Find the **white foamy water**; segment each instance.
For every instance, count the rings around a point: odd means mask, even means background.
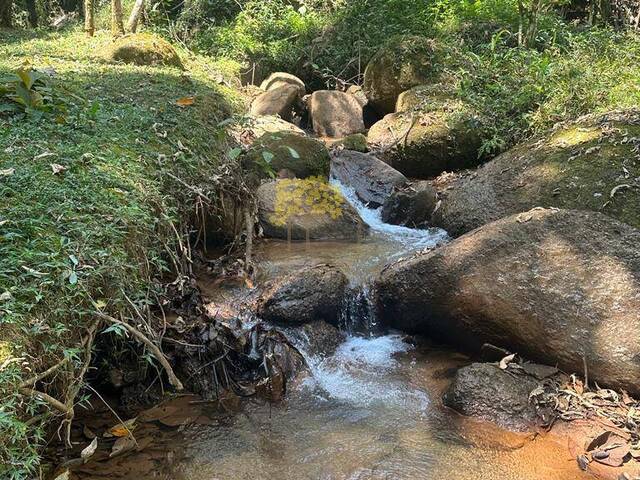
[[[326,358],[321,357],[305,356],[313,376],[303,384],[303,388],[318,392],[320,397],[330,400],[335,400],[362,407],[366,406],[381,405],[391,408],[400,407],[418,413],[425,410],[428,405],[427,393],[409,387],[402,377],[398,375],[399,363],[394,359],[394,355],[409,351],[412,347],[399,335],[387,335],[369,338],[350,335],[344,343],[340,345],[334,354]]]
[[[342,184],[338,179],[331,179],[331,184],[338,188],[347,201],[355,208],[365,223],[369,225],[373,234],[377,234],[402,244],[412,250],[419,250],[436,246],[444,242],[448,241],[449,237],[446,231],[440,228],[416,229],[384,223],[381,217],[382,207],[375,209],[371,209],[365,206],[360,200],[352,187]]]

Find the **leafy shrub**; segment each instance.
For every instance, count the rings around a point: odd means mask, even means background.
[[[21,68],[14,73],[0,79],[0,114],[11,114],[24,113],[39,118],[44,112],[62,112],[66,110],[66,104],[59,94],[54,90],[51,77],[46,73],[29,68]]]

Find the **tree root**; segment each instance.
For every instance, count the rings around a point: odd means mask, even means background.
[[[177,377],[167,359],[158,347],[142,333],[138,330],[130,325],[106,314],[96,311],[95,313],[98,317],[111,323],[120,325],[149,348],[150,350],[163,367],[167,374],[169,382],[176,390],[180,391],[184,390],[183,385]]]

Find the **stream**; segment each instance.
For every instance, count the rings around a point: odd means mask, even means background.
[[[448,241],[447,233],[440,229],[418,230],[384,224],[380,219],[380,212],[366,208],[348,188],[336,184],[371,228],[370,235],[357,243],[263,241],[256,250],[260,281],[276,278],[296,268],[326,262],[338,265],[350,279],[354,294],[342,320],[347,339],[327,357],[309,354],[304,336],[293,330],[285,333],[306,358],[311,374],[291,384],[284,400],[273,404],[256,400],[244,400],[237,412],[211,422],[198,422],[181,428],[179,435],[162,446],[166,453],[179,444],[180,454],[172,457],[168,473],[137,471],[131,478],[166,478],[190,480],[304,480],[393,480],[397,479],[568,480],[586,478],[561,441],[549,435],[528,439],[525,435],[506,432],[486,423],[462,417],[442,407],[440,398],[457,368],[471,362],[466,356],[432,344],[427,340],[384,331],[377,324],[369,298],[368,285],[385,264],[410,254]],[[202,288],[207,295],[221,295],[226,302],[241,294],[242,288],[208,291],[205,281]]]

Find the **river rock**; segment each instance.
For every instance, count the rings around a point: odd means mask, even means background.
[[[590,378],[602,384],[636,393],[640,392],[640,295],[640,231],[597,212],[548,209],[536,209],[493,222],[475,230],[434,251],[420,254],[387,267],[377,281],[377,303],[381,320],[389,326],[410,332],[427,334],[475,350],[485,341],[541,362],[556,365],[568,372],[584,372],[583,358],[587,364]]]
[[[348,240],[355,241],[367,234],[369,226],[365,224],[356,211],[344,198],[338,190],[327,183],[317,179],[310,178],[305,180],[289,179],[278,180],[261,185],[257,191],[259,220],[266,237],[287,239],[289,235],[292,240],[303,240],[307,238],[311,240]]]
[[[640,161],[637,153],[640,148],[640,110],[630,110],[583,117],[573,122],[562,124],[545,134],[510,150],[484,165],[474,173],[462,176],[450,183],[442,193],[443,203],[434,216],[435,224],[444,228],[454,237],[497,219],[539,206],[596,210],[640,229]]]
[[[334,155],[331,162],[331,176],[354,190],[359,199],[370,207],[375,208],[383,204],[396,186],[404,185],[407,181],[406,177],[396,170],[372,155],[348,150],[341,150]]]
[[[428,181],[421,181],[396,187],[385,201],[381,213],[381,217],[383,222],[396,225],[401,225],[413,228],[418,228],[430,225],[432,215],[437,203],[437,193],[435,187]]]
[[[365,129],[363,118],[363,107],[358,101],[355,96],[339,91],[316,91],[311,96],[309,102],[311,119],[315,133],[322,137],[341,138],[351,134],[363,132]]]
[[[289,334],[294,336],[300,341],[295,344],[304,346],[301,349],[308,355],[316,357],[327,357],[335,353],[337,349],[346,339],[346,334],[342,332],[336,327],[337,323],[330,324],[323,320],[317,320],[294,328]]]
[[[362,86],[356,85],[352,85],[347,89],[346,93],[355,97],[358,102],[363,108],[367,105],[369,101],[364,90]]]
[[[304,82],[299,78],[291,74],[283,72],[275,72],[261,83],[260,88],[265,91],[273,90],[282,86],[289,85],[294,86],[298,88],[300,97],[304,96],[306,93],[306,88]]]
[[[481,121],[470,108],[460,101],[446,100],[437,108],[393,113],[388,115],[372,126],[368,133],[368,140],[369,149],[393,167],[409,177],[424,179],[434,177],[445,171],[451,171],[474,166],[479,163],[479,149],[482,142],[480,133]]]
[[[365,153],[368,151],[367,138],[364,134],[360,133],[356,133],[345,137],[341,139],[331,139],[327,142],[330,148],[335,148],[355,151]]]
[[[300,91],[297,86],[285,84],[267,91],[261,94],[253,100],[250,109],[250,114],[255,116],[272,115],[281,117],[284,121],[292,121],[294,108],[300,97]]]
[[[324,144],[312,138],[294,133],[278,132],[266,134],[256,141],[243,158],[243,166],[247,169],[252,169],[257,172],[263,177],[267,177],[267,167],[276,173],[286,171],[301,179],[313,176],[318,176],[328,178],[331,160],[328,150]]]
[[[430,84],[428,85],[419,85],[401,93],[398,97],[395,108],[395,112],[404,112],[418,109],[421,110],[430,110],[440,108],[444,102],[454,99],[454,93],[449,85],[443,84]]]
[[[258,302],[257,314],[263,319],[267,321],[289,325],[300,325],[317,321],[324,321],[337,326],[346,291],[348,287],[348,279],[342,271],[333,265],[323,264],[298,270],[288,275],[265,292]]]
[[[364,90],[372,106],[382,115],[390,113],[394,111],[397,98],[403,92],[415,86],[429,83],[437,79],[440,69],[437,58],[441,55],[439,45],[434,41],[425,37],[408,35],[392,37],[387,44],[372,57],[365,70],[364,77]]]
[[[534,405],[529,402],[529,395],[539,384],[534,378],[511,368],[503,370],[496,364],[486,363],[473,363],[458,370],[449,388],[443,396],[443,403],[447,406],[464,415],[480,418],[495,423],[504,428],[517,431],[530,431],[535,424],[536,412]]]
[[[268,133],[284,132],[285,133],[296,133],[302,136],[305,136],[305,132],[293,124],[275,116],[254,116],[248,115],[228,124],[226,130],[230,137],[238,144],[248,149],[258,139]]]

